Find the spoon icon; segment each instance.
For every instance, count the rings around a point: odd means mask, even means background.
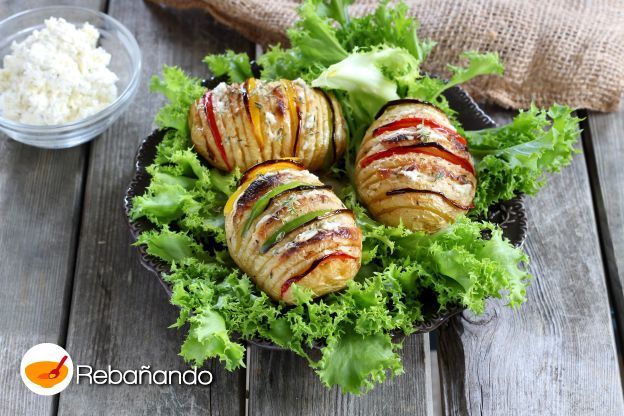
[[[60,368],[61,368],[68,357],[67,355],[64,355],[56,367],[48,373],[43,373],[38,376],[38,378],[43,379],[53,379],[58,377],[60,373]]]

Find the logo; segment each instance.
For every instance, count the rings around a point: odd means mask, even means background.
[[[53,395],[61,392],[70,384],[73,374],[73,363],[66,350],[56,344],[48,343],[41,343],[30,348],[25,354],[22,359],[20,368],[21,378],[25,385],[33,392],[40,395]]]

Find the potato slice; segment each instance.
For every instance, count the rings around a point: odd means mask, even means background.
[[[229,171],[237,167],[243,171],[257,163],[272,159],[296,156],[300,158],[305,167],[311,170],[319,170],[328,167],[328,160],[332,163],[345,152],[346,144],[346,124],[339,104],[333,95],[310,87],[301,80],[262,81],[251,78],[242,84],[219,84],[215,89],[206,91],[205,95],[191,105],[188,118],[192,141],[198,153],[212,165],[220,169]]]
[[[476,186],[473,163],[464,139],[458,135],[446,115],[430,104],[408,99],[389,103],[368,129],[359,149],[356,161],[356,183],[359,195],[374,217],[385,224],[395,226],[402,224],[414,231],[435,232],[449,225],[472,208]]]
[[[342,289],[358,272],[361,260],[362,236],[352,213],[332,191],[330,187],[323,184],[315,175],[287,160],[267,161],[244,177],[239,189],[232,196],[225,214],[225,225],[228,249],[232,258],[243,271],[253,279],[256,284],[274,300],[292,303],[294,299],[291,288],[294,283],[311,290],[316,297]]]

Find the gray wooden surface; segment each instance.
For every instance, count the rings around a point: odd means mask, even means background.
[[[65,151],[43,151],[0,138],[0,258],[4,267],[0,268],[0,405],[0,415],[166,414],[259,415],[433,415],[435,407],[432,391],[438,369],[432,369],[428,335],[409,337],[402,353],[406,373],[361,398],[326,389],[302,360],[288,353],[249,348],[246,370],[228,374],[217,361],[206,364],[216,379],[211,387],[147,386],[91,386],[72,383],[57,399],[31,394],[19,380],[19,362],[26,349],[39,342],[55,342],[66,346],[75,362],[100,368],[137,369],[143,365],[156,369],[186,369],[178,353],[184,332],[167,329],[178,314],[154,277],[141,268],[130,238],[121,206],[123,191],[130,178],[136,145],[152,128],[152,120],[163,99],[147,92],[148,78],[166,64],[175,64],[200,76],[204,68],[200,61],[205,54],[230,48],[253,53],[253,45],[199,12],[170,13],[136,0],[70,2],[104,10],[124,23],[135,35],[144,53],[143,84],[133,105],[111,129],[91,144]],[[529,302],[516,313],[492,300],[485,315],[476,318],[466,314],[439,331],[438,359],[444,413],[456,415],[478,414],[621,415],[624,411],[609,298],[619,307],[616,317],[622,317],[622,257],[624,249],[624,179],[621,166],[624,115],[590,115],[587,127],[588,155],[576,157],[573,167],[552,178],[548,188],[528,203],[530,234],[527,244],[535,280],[528,293]],[[48,2],[0,0],[0,17]],[[511,113],[496,111],[503,119]]]
[[[45,414],[53,411],[56,404],[55,398],[33,395],[19,380],[19,367],[22,355],[33,345],[43,342],[64,343],[75,256],[77,228],[80,215],[86,151],[82,148],[59,151],[45,150],[24,146],[0,134],[0,212],[2,216],[0,223],[0,287],[0,389],[0,414]],[[0,1],[0,20],[25,9],[47,5],[45,0]],[[98,9],[104,4],[99,0],[83,1],[63,1],[57,3],[76,4]]]
[[[592,183],[597,191],[593,194],[600,228],[600,234],[603,245],[605,266],[615,308],[614,318],[619,326],[624,325],[624,165],[622,159],[624,155],[624,107],[619,112],[608,114],[590,113],[587,118],[586,151],[593,156],[593,160],[588,164],[591,174]],[[624,344],[624,332],[620,330],[620,344]]]
[[[138,95],[131,107],[111,129],[89,146],[89,160],[71,309],[67,345],[75,362],[89,363],[99,368],[137,369],[144,364],[154,369],[186,369],[178,354],[184,332],[166,329],[177,318],[177,310],[171,306],[158,280],[139,265],[136,249],[130,248],[131,241],[122,208],[123,193],[132,176],[134,155],[139,142],[151,132],[154,114],[163,103],[161,98],[148,92],[148,79],[165,64],[176,65],[199,75],[205,70],[201,60],[205,54],[229,48],[240,50],[250,49],[252,45],[208,20],[196,18],[197,14],[190,12],[172,15],[141,1],[111,0],[107,12],[118,19],[132,31],[143,50],[143,81]],[[207,366],[213,373],[215,381],[210,387],[198,386],[109,386],[71,385],[61,396],[58,413],[65,415],[96,414],[172,414],[176,413],[226,415],[239,414],[243,393],[240,389],[245,373],[230,373],[211,362]]]
[[[419,335],[408,338],[401,354],[406,373],[379,386],[365,396],[342,395],[336,387],[330,390],[323,387],[318,377],[307,365],[305,360],[287,352],[269,351],[254,347],[250,352],[249,363],[249,415],[273,415],[277,416],[300,415],[330,416],[335,415],[399,415],[428,416],[433,414],[429,342],[428,335]]]
[[[504,307],[501,301],[491,301],[485,314],[476,318],[467,313],[439,332],[440,348],[439,353],[443,406],[447,415],[483,414],[488,415],[624,415],[621,384],[605,279],[592,203],[592,198],[584,155],[577,155],[571,167],[562,174],[551,177],[548,186],[537,197],[527,199],[529,234],[525,247],[531,259],[531,271],[535,279],[527,293],[529,301],[516,312]],[[502,121],[507,120],[504,113],[500,113]]]

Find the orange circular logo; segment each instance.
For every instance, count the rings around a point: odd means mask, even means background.
[[[70,383],[73,375],[73,363],[67,351],[58,345],[50,343],[42,343],[30,348],[24,355],[22,359],[20,369],[21,377],[25,385],[33,392],[40,395],[53,395],[58,393],[65,389]]]

